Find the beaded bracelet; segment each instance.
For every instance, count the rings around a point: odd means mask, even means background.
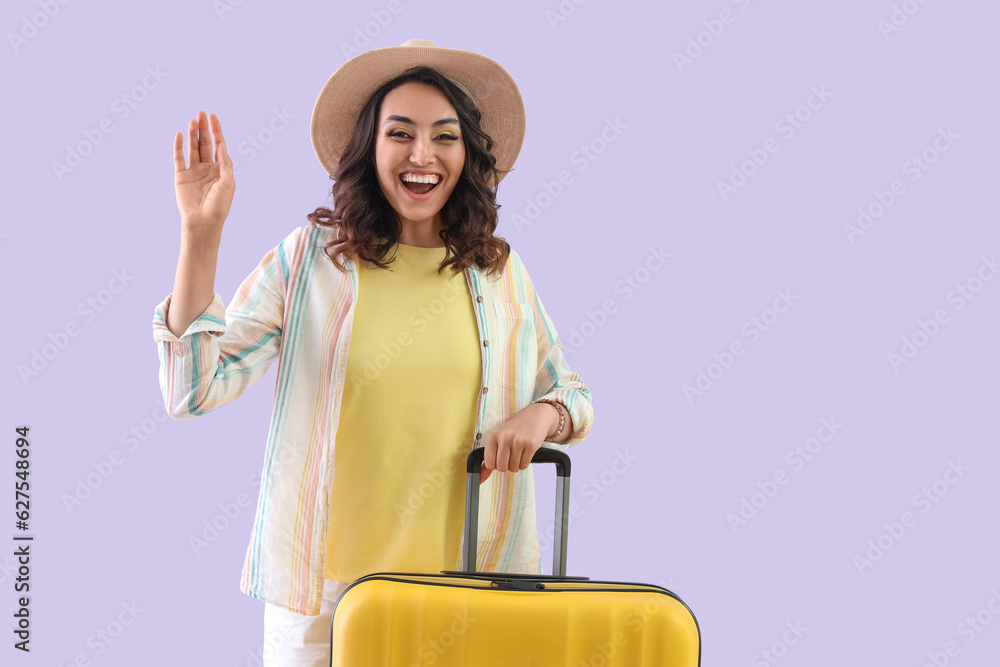
[[[538,399],[532,403],[548,403],[554,407],[559,415],[560,419],[558,427],[555,433],[546,437],[544,441],[549,442],[555,442],[552,439],[562,432],[565,426],[565,408],[559,403],[550,399]]]

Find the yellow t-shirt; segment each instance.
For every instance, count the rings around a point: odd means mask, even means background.
[[[387,257],[395,256],[388,271],[359,261],[358,291],[336,442],[324,578],[348,583],[374,571],[431,572],[454,569],[463,529],[467,456],[472,446],[482,370],[478,328],[464,272],[453,276],[450,266],[439,275],[436,268],[445,256],[445,248],[423,248],[397,244]]]

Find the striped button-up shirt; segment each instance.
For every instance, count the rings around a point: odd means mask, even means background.
[[[301,614],[316,615],[320,612],[335,442],[358,289],[358,262],[343,259],[346,274],[337,270],[323,248],[338,233],[333,228],[306,226],[296,228],[269,251],[241,285],[227,309],[216,292],[211,305],[178,338],[165,325],[171,294],[154,308],[153,331],[160,362],[160,386],[168,413],[175,419],[193,418],[232,402],[266,374],[273,361],[278,360],[275,393],[255,518],[243,567],[240,589],[245,594]],[[502,274],[489,275],[474,265],[464,270],[481,340],[483,388],[478,398],[475,434],[468,449],[484,446],[484,435],[536,399],[548,398],[566,405],[574,429],[565,444],[543,443],[560,450],[582,443],[591,430],[593,417],[590,388],[566,365],[557,333],[518,254],[512,249]],[[542,573],[536,522],[534,479],[530,469],[516,473],[494,471],[480,489],[477,571]],[[461,569],[461,550],[453,569]]]

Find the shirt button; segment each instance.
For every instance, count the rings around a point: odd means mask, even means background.
[[[481,433],[477,433],[476,436],[476,440],[480,440],[482,435]]]
[[[482,394],[483,392],[484,394],[488,392],[488,387],[484,387],[482,390]]]
[[[477,302],[483,302],[483,300],[484,300],[482,296],[477,296]]]
[[[488,348],[489,342],[488,340],[487,340],[484,341],[484,346],[487,346]]]

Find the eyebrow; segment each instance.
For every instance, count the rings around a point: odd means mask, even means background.
[[[383,124],[384,125],[394,122],[400,122],[412,125],[416,125],[413,120],[408,117],[399,115],[391,115],[386,118]],[[431,127],[436,127],[449,124],[459,124],[459,120],[454,118],[446,118],[433,122]]]

